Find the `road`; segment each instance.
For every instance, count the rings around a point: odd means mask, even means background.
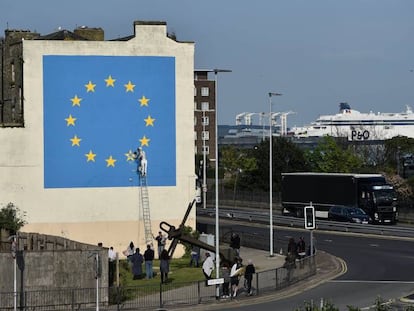
[[[291,311],[304,306],[304,301],[318,303],[323,299],[331,302],[341,310],[348,310],[347,306],[350,305],[361,308],[367,308],[373,305],[378,295],[385,300],[394,299],[411,294],[414,290],[414,268],[412,270],[414,255],[413,239],[393,238],[358,235],[349,233],[322,232],[314,231],[317,248],[344,259],[347,265],[347,272],[336,279],[308,291],[276,301],[266,302],[253,306],[243,306],[237,305],[237,310],[282,310]],[[308,233],[298,229],[288,229],[280,227],[275,227],[277,242],[282,245],[292,236],[297,240],[299,236],[305,236],[305,240],[309,243]],[[231,230],[251,231],[266,239],[269,233],[268,227],[264,225],[260,227],[234,223]],[[233,307],[227,310],[234,310]]]

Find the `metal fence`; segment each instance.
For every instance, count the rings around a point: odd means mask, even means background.
[[[174,308],[208,303],[221,299],[222,284],[220,290],[220,297],[216,298],[216,286],[207,286],[205,281],[186,283],[171,282],[167,284],[103,288],[94,288],[47,290],[42,291],[8,292],[0,293],[0,310],[13,310],[15,298],[17,302],[17,309],[25,311],[78,310],[97,310],[96,305],[98,300],[100,310],[147,310],[174,307]],[[289,269],[284,267],[255,273],[253,278],[252,287],[254,295],[260,295],[285,288],[316,273],[315,255],[296,261],[296,267]],[[248,293],[243,287],[244,281],[242,276],[240,281],[241,285],[237,296],[244,296]]]

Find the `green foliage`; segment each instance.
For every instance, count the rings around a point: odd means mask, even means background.
[[[281,172],[287,172],[306,171],[308,168],[304,153],[300,148],[289,140],[283,137],[273,137],[272,144],[272,165],[273,187],[274,191],[278,191],[280,189],[281,179]],[[240,184],[240,188],[252,190],[257,189],[268,191],[269,189],[269,163],[270,149],[269,140],[267,140],[262,142],[254,149],[249,152],[257,161],[257,167],[251,171],[251,174],[241,176]]]
[[[10,234],[14,234],[22,227],[27,223],[24,219],[25,215],[26,214],[21,212],[19,208],[18,208],[12,203],[8,203],[7,205],[0,210],[0,229],[4,229],[10,232]]]
[[[189,235],[195,239],[198,239],[200,235],[200,234],[197,230],[193,230],[192,227],[188,226],[184,226],[183,233],[187,235]],[[183,245],[185,250],[185,255],[183,256],[190,256],[192,245],[189,243],[180,241],[179,243]]]
[[[339,308],[336,308],[332,303],[328,301],[324,301],[322,302],[322,306],[318,306],[318,304],[312,301],[310,302],[305,302],[304,304],[304,308],[301,308],[294,310],[297,311],[339,311]]]
[[[343,173],[358,172],[362,166],[362,160],[353,152],[351,148],[346,148],[339,146],[334,138],[329,136],[326,136],[320,141],[315,149],[306,151],[306,157],[313,172],[338,172]]]

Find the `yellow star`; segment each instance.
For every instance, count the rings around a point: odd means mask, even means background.
[[[67,126],[71,125],[74,126],[75,126],[75,122],[77,119],[72,117],[71,113],[68,118],[65,118],[66,122],[67,122]]]
[[[131,151],[133,150],[129,150],[128,152],[124,154],[126,157],[127,158],[126,161],[133,161],[135,160],[135,156],[133,152]]]
[[[95,90],[96,84],[94,84],[90,81],[89,80],[88,84],[85,85],[87,92],[94,92]]]
[[[146,126],[150,126],[148,125],[154,126],[154,123],[155,119],[153,118],[150,117],[152,116],[149,116],[145,119],[144,120],[146,124]]]
[[[114,83],[116,80],[115,78],[114,80],[110,74],[109,76],[106,80],[105,78],[106,85],[107,87],[112,86],[110,87],[114,87]]]
[[[83,139],[78,138],[76,134],[74,137],[69,140],[72,142],[72,146],[80,146],[80,141]]]
[[[77,96],[76,94],[74,98],[71,98],[72,104],[72,106],[80,106],[80,103],[82,99],[77,97]]]
[[[131,83],[133,82],[129,81],[127,82],[129,83],[124,85],[126,89],[126,92],[133,92],[134,90],[135,85]]]
[[[115,167],[115,163],[117,160],[113,158],[112,159],[112,155],[107,159],[104,160],[107,162],[107,167],[111,167],[109,166]]]
[[[140,106],[148,106],[148,103],[150,99],[149,99],[144,96],[142,96],[142,98],[138,100],[141,104]]]
[[[87,158],[87,162],[91,161],[95,162],[95,160],[96,154],[94,154],[90,149],[89,153],[85,154],[85,155]]]
[[[149,139],[145,136],[139,140],[141,144],[141,146],[149,146],[150,139]]]

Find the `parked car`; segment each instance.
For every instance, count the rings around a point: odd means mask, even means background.
[[[328,213],[328,219],[336,221],[349,222],[357,223],[362,224],[367,224],[372,222],[372,219],[360,208],[349,207],[343,206],[333,206],[335,207],[331,207]]]

